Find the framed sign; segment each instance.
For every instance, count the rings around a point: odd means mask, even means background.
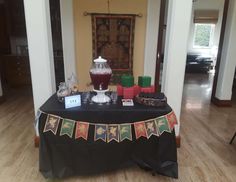
[[[81,106],[81,95],[71,95],[73,96],[69,96],[65,97],[65,107],[66,109],[76,107]]]

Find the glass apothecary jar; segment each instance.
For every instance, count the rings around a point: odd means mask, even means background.
[[[57,96],[59,101],[62,102],[64,102],[64,98],[67,96],[69,96],[71,91],[70,90],[65,82],[61,82],[59,86],[59,88],[57,92]]]

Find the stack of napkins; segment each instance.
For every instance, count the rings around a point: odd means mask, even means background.
[[[122,105],[125,106],[134,106],[134,104],[133,99],[122,99]]]

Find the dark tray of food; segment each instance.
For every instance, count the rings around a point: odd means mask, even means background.
[[[165,95],[163,94],[165,93],[142,93],[142,92],[135,97],[135,101],[140,104],[150,106],[157,107],[161,107],[166,105],[167,101],[167,99]]]

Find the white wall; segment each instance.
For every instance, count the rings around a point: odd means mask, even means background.
[[[194,30],[194,25],[193,21],[194,15],[194,10],[219,10],[219,16],[218,21],[215,27],[214,38],[213,42],[213,46],[217,46],[218,48],[220,34],[222,21],[223,10],[224,4],[224,0],[199,0],[193,3],[193,9],[192,14],[190,31],[189,35],[188,50],[189,53],[200,53],[211,54],[211,49],[201,49],[193,48]]]
[[[52,40],[50,19],[49,2],[48,0],[32,1],[33,0],[24,0],[25,16],[26,22],[26,26],[28,42],[31,75],[32,81],[33,94],[35,114],[39,108],[55,91],[55,77],[53,55]]]
[[[65,74],[65,80],[71,76],[74,72],[76,76],[76,71],[75,44],[74,24],[73,4],[73,0],[60,0],[61,18],[62,35],[63,51],[64,66]]]
[[[168,103],[174,111],[176,115],[178,120],[178,124],[175,128],[176,133],[177,137],[180,133],[180,117],[182,97],[184,80],[187,50],[188,36],[190,26],[190,22],[192,7],[192,1],[186,0],[170,0],[168,7],[168,15],[166,35],[166,40],[164,60],[163,73],[162,86],[162,90],[168,98]],[[184,6],[184,11],[182,10]]]
[[[214,96],[220,100],[231,100],[232,94],[232,87],[236,64],[236,49],[235,51],[236,45],[236,4],[235,0],[231,0],[229,5],[229,9],[228,11],[226,27],[225,31],[225,35],[223,44],[221,60],[220,64],[219,73],[216,91],[216,95]]]
[[[152,83],[153,85],[155,80],[156,60],[157,46],[158,36],[159,24],[160,4],[160,0],[148,0],[147,18],[146,35],[145,47],[144,64],[144,75],[153,77],[152,78]]]

